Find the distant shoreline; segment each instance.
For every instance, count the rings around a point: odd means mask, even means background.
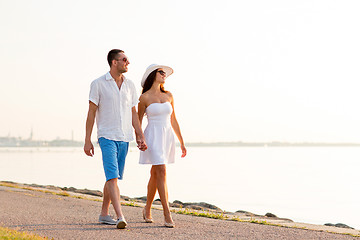
[[[324,143],[320,142],[316,143],[308,142],[294,142],[296,143],[288,142],[219,142],[209,143],[197,142],[199,143],[193,142],[195,143],[189,143],[185,144],[188,146],[195,147],[204,147],[208,146],[217,147],[305,147],[303,146],[310,147],[326,147],[330,146],[335,147],[342,147],[346,146],[353,147],[360,147],[360,143]]]
[[[238,141],[228,142],[220,141],[218,142],[187,142],[186,145],[190,147],[360,147],[360,143],[344,142],[290,142],[282,141],[260,142],[250,142]],[[35,140],[31,137],[27,139],[23,139],[20,137],[12,137],[9,136],[5,137],[0,137],[0,148],[3,147],[83,147],[84,141],[76,141],[72,139],[57,139],[48,141],[46,140]],[[136,142],[130,142],[130,146],[136,146]]]
[[[277,141],[267,142],[245,142],[240,141],[236,142],[190,142],[186,143],[186,146],[191,147],[360,147],[360,143],[328,142],[281,142]],[[8,138],[0,137],[0,148],[6,148],[37,147],[83,147],[83,142],[81,141],[66,140],[60,139],[50,141],[24,140],[17,138]],[[135,147],[136,143],[131,141],[130,146]]]

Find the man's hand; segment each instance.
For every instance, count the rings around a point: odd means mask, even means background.
[[[147,147],[143,134],[142,136],[136,136],[137,148],[138,146],[139,150],[144,151],[148,148]]]
[[[85,154],[92,157],[94,154],[94,148],[92,143],[90,142],[92,141],[85,141],[84,148],[84,150]]]

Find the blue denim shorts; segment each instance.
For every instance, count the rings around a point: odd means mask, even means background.
[[[108,140],[108,139],[102,137],[98,139],[98,140],[102,153],[103,165],[106,178],[106,181],[116,178],[123,179],[123,176],[125,164],[125,159],[127,155],[128,151],[129,144],[128,142]]]

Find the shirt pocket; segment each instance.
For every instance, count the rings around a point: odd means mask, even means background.
[[[123,102],[123,106],[127,107],[131,107],[131,95],[129,91],[125,91],[124,90],[123,95],[121,99]]]

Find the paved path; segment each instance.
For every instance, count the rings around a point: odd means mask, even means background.
[[[173,218],[176,224],[176,228],[171,229],[163,227],[163,221],[162,212],[158,210],[153,210],[153,217],[156,223],[144,223],[142,219],[142,209],[138,207],[123,206],[123,211],[128,222],[128,228],[123,230],[117,229],[113,226],[98,224],[97,220],[99,212],[101,206],[101,202],[57,195],[36,191],[0,186],[0,225],[19,230],[23,230],[56,239],[248,239],[264,239],[269,240],[274,239],[278,240],[283,239],[329,239],[333,240],[340,239],[355,239],[359,240],[360,238],[318,231],[273,226],[242,222],[227,221],[179,214],[173,214]]]

